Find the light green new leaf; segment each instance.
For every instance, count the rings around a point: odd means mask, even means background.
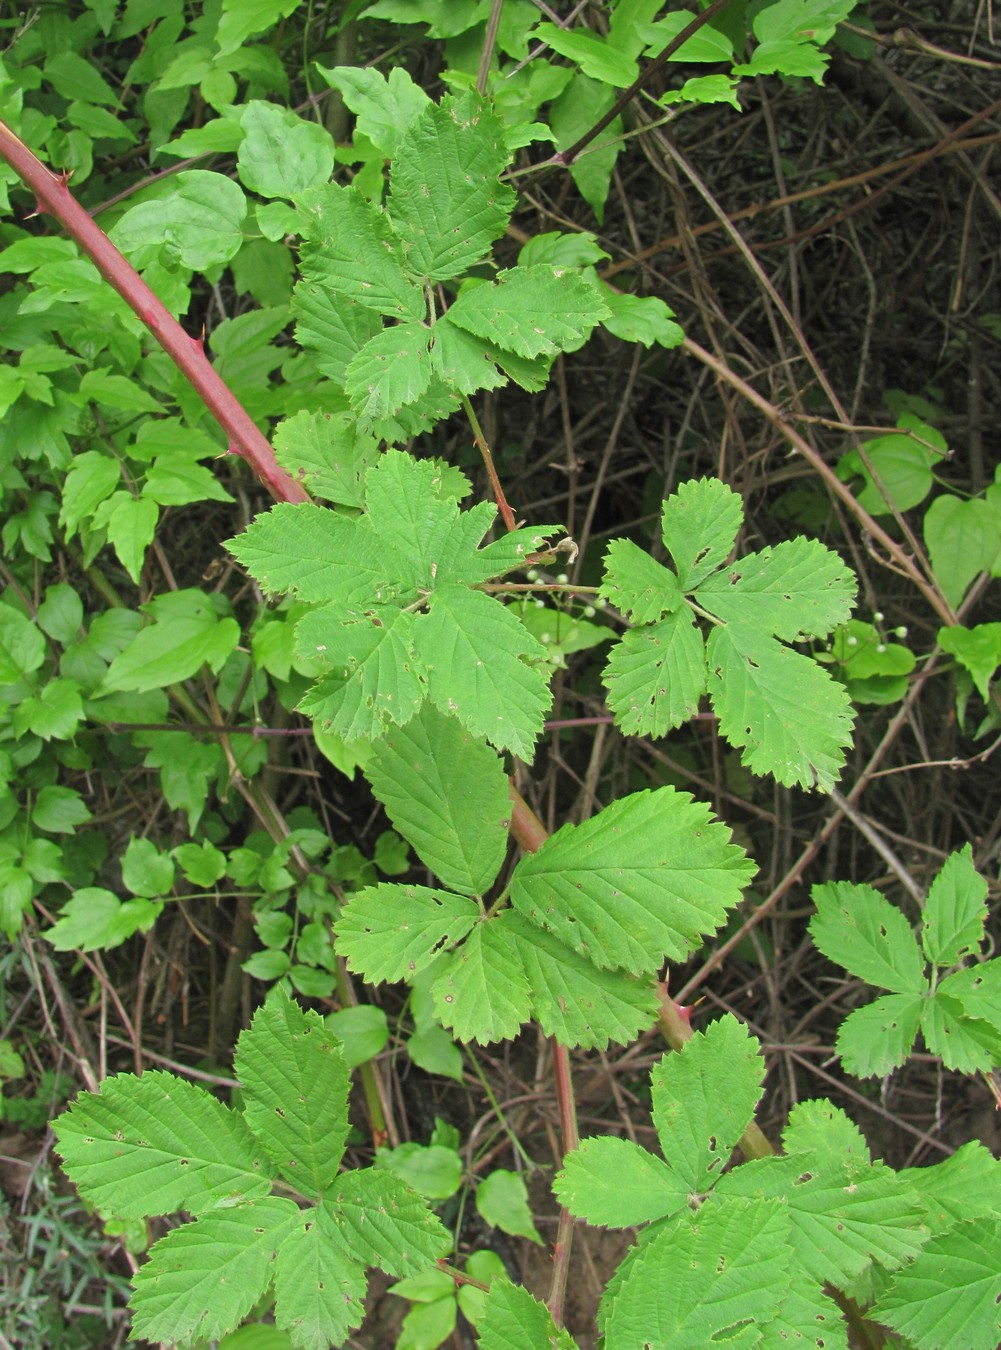
[[[638,625],[656,622],[666,613],[676,611],[682,603],[682,593],[676,576],[629,539],[619,538],[612,541],[605,555],[603,576],[600,591],[602,597],[623,611]]]
[[[458,718],[472,733],[483,736],[499,749],[508,748],[528,763],[532,760],[535,740],[542,731],[543,719],[552,699],[544,669],[528,664],[522,657],[540,658],[545,650],[527,631],[510,610],[484,593],[456,585],[446,585],[433,592],[428,615],[418,617],[415,627],[415,651],[427,668],[430,698],[440,710]]]
[[[561,1044],[573,1047],[606,1049],[610,1041],[627,1046],[656,1020],[658,999],[651,982],[635,979],[620,971],[600,970],[589,960],[568,948],[554,936],[539,929],[520,914],[512,912],[506,915],[531,988],[534,1015],[545,1035],[554,1037]]]
[[[329,1346],[342,1344],[352,1328],[360,1324],[364,1315],[363,1299],[366,1291],[366,1269],[347,1249],[326,1205],[302,1212],[279,1249],[274,1266],[275,1325],[287,1330],[292,1344],[305,1350],[328,1350]]]
[[[241,638],[239,626],[233,618],[219,619],[215,609],[201,592],[192,591],[174,592],[171,598],[174,602],[158,621],[142,629],[113,661],[99,688],[100,693],[120,690],[143,691],[159,688],[193,677],[205,663],[217,674]]]
[[[122,564],[135,584],[139,582],[146,550],[153,538],[159,517],[159,509],[156,502],[147,497],[134,498],[129,493],[119,493],[117,502],[106,523],[108,540],[113,546]]]
[[[363,484],[366,473],[379,460],[379,441],[361,431],[353,417],[346,413],[316,413],[303,410],[277,424],[273,440],[278,463],[306,486],[311,495],[344,506],[360,508],[364,503]]]
[[[545,42],[556,52],[574,61],[585,75],[615,88],[626,88],[637,78],[637,63],[586,27],[570,31],[545,22],[535,26],[532,36]]]
[[[525,1181],[521,1175],[499,1167],[489,1173],[478,1185],[476,1193],[476,1209],[486,1223],[512,1235],[524,1237],[542,1246],[542,1241],[533,1223]]]
[[[133,1334],[151,1341],[187,1342],[219,1338],[238,1326],[265,1292],[271,1280],[273,1256],[299,1220],[299,1208],[289,1199],[270,1196],[204,1215],[198,1221],[175,1228],[153,1245],[147,1262],[137,1271],[131,1301]]]
[[[295,629],[295,650],[300,657],[319,657],[334,668],[321,676],[297,705],[298,710],[310,717],[326,732],[333,732],[347,741],[377,739],[388,723],[404,724],[415,715],[425,698],[426,684],[420,663],[413,656],[414,615],[391,605],[370,605],[363,609],[333,603],[305,615]]]
[[[636,1350],[637,1345],[670,1346],[672,1350],[705,1350],[706,1346],[724,1343],[735,1350],[749,1350],[760,1343],[760,1328],[769,1321],[792,1284],[794,1265],[787,1212],[780,1200],[708,1202],[695,1217],[685,1212],[666,1221],[656,1234],[633,1255],[627,1277],[608,1303],[605,1324],[605,1350]],[[664,1279],[664,1271],[674,1268],[685,1271],[685,1279]]]
[[[944,981],[932,997],[922,1006],[921,1029],[927,1048],[932,1054],[940,1056],[946,1068],[968,1074],[987,1073],[1001,1065],[1001,1028],[995,1023],[968,1015],[965,1004],[951,994],[948,981]]]
[[[43,934],[57,951],[90,951],[117,947],[137,931],[148,932],[164,907],[145,898],[122,901],[114,893],[100,887],[85,887],[76,890],[60,912],[59,919]]]
[[[977,625],[970,629],[960,626],[944,627],[939,629],[937,640],[942,649],[952,654],[963,668],[969,672],[975,685],[985,702],[989,700],[989,684],[1001,663],[1001,623],[994,622]],[[958,537],[954,542],[959,546]]]
[[[300,254],[300,268],[304,284],[318,283],[364,307],[393,318],[422,320],[425,316],[425,303],[422,289],[404,274],[404,246],[385,213],[353,188],[327,184],[304,195],[299,204],[306,231]]]
[[[600,1136],[586,1139],[564,1158],[562,1171],[553,1180],[553,1192],[562,1205],[591,1225],[615,1228],[631,1227],[665,1218],[688,1206],[690,1190],[676,1171],[661,1159],[629,1140],[612,1136]]]
[[[121,464],[114,458],[94,449],[76,454],[62,484],[62,502],[58,520],[69,539],[75,534],[80,524],[90,516],[101,502],[105,501],[121,483]]]
[[[221,54],[229,54],[242,46],[246,38],[274,26],[280,19],[289,17],[298,6],[301,0],[222,0],[222,12],[215,38]]]
[[[366,772],[376,797],[382,801],[393,824],[445,886],[457,891],[483,895],[495,879],[506,853],[511,811],[507,779],[502,761],[493,749],[476,739],[457,722],[426,704],[418,716],[404,727],[391,729],[377,746]]]
[[[813,79],[818,84],[822,84],[829,57],[819,50],[831,37],[837,24],[848,16],[854,7],[852,0],[778,0],[758,11],[753,23],[754,32],[760,44],[755,50],[749,63],[733,66],[733,74],[743,76],[777,73]]]
[[[709,808],[670,786],[621,798],[581,825],[566,824],[535,853],[521,858],[512,877],[512,903],[525,916],[601,968],[621,968],[638,975],[654,972],[665,960],[682,960],[702,938],[720,927],[753,875],[754,867],[721,824],[711,821]]]
[[[676,348],[684,339],[684,330],[674,320],[674,313],[660,297],[613,292],[610,287],[601,284],[600,291],[610,315],[602,322],[605,329],[623,342],[639,342],[648,348],[655,344],[668,349]]]
[[[836,1048],[845,1069],[856,1077],[885,1076],[904,1063],[911,1053],[920,1023],[923,1001],[919,994],[888,994],[850,1013],[838,1030]]]
[[[483,1311],[476,1323],[480,1350],[511,1350],[514,1346],[521,1350],[578,1350],[577,1344],[565,1329],[557,1329],[546,1306],[533,1298],[527,1290],[513,1284],[504,1276],[492,1280],[483,1304]]]
[[[270,1192],[272,1168],[240,1115],[230,1111],[204,1089],[161,1071],[148,1070],[139,1078],[123,1075],[106,1079],[98,1094],[85,1093],[52,1124],[65,1171],[84,1197],[103,1213],[126,1219],[168,1214],[184,1209],[197,1213],[233,1197],[254,1199]]]
[[[321,1194],[336,1176],[344,1150],[348,1129],[347,1108],[350,1074],[339,1046],[315,1012],[305,1012],[277,987],[238,1039],[233,1068],[245,1094],[245,1119],[259,1142],[289,1182],[304,1194]]]
[[[498,181],[510,158],[504,139],[504,122],[476,95],[471,93],[456,97],[446,97],[439,106],[430,103],[414,121],[401,140],[392,166],[389,210],[398,233],[405,243],[405,268],[410,275],[433,283],[457,276],[485,258],[493,241],[502,235],[516,200],[514,190]]]
[[[361,890],[346,901],[336,922],[336,947],[339,954],[345,957],[351,969],[362,974],[369,983],[410,979],[427,966],[442,949],[453,946],[465,936],[481,916],[479,906],[472,900],[446,891],[408,885],[382,883]]]
[[[240,179],[247,188],[267,198],[295,198],[330,179],[334,165],[334,142],[328,131],[316,121],[303,119],[290,110],[269,102],[253,99],[244,108],[240,120],[244,135],[237,157],[237,166]]]
[[[401,595],[401,583],[410,571],[401,552],[393,548],[392,543],[360,529],[355,521],[312,503],[281,503],[256,517],[245,532],[224,544],[269,593],[293,593],[303,600],[314,602],[336,599],[339,604],[351,605],[368,600],[389,601]],[[416,598],[415,590],[402,590],[405,600]]]
[[[176,249],[180,266],[199,272],[230,262],[245,242],[242,227],[248,206],[242,188],[223,174],[190,169],[169,180],[170,187],[165,197],[137,204],[126,211],[109,233],[113,243],[138,267],[144,267],[158,258],[164,244],[169,243]]]
[[[1001,1220],[996,1219],[966,1223],[930,1240],[907,1268],[898,1274],[872,1310],[874,1317],[900,1334],[919,1350],[992,1350],[1001,1340]]]
[[[836,882],[815,885],[810,894],[818,912],[810,919],[809,930],[815,945],[824,955],[868,983],[895,993],[920,996],[926,989],[925,963],[910,924],[902,912],[869,885]]]
[[[315,68],[331,87],[340,91],[348,108],[356,115],[356,131],[367,138],[389,158],[395,158],[400,142],[413,123],[429,104],[430,99],[402,67],[394,66],[387,77],[372,67],[341,66],[327,68],[315,61]]]
[[[612,648],[601,678],[608,692],[607,702],[621,732],[630,735],[663,736],[695,715],[707,684],[707,670],[704,640],[687,605],[683,605],[661,622],[628,631]]]
[[[950,855],[930,887],[924,912],[921,933],[922,948],[927,959],[938,966],[949,967],[978,951],[982,941],[987,912],[986,908],[987,882],[974,869],[971,844],[967,843],[962,849]]]
[[[476,925],[463,945],[448,958],[431,989],[437,1019],[461,1042],[474,1040],[483,1045],[513,1038],[531,1013],[531,994],[527,977],[517,949],[511,938],[510,920],[503,914]]]
[[[342,1172],[322,1203],[348,1252],[361,1263],[378,1267],[395,1276],[415,1275],[431,1267],[452,1249],[452,1237],[420,1196],[388,1170],[369,1168],[350,1172]]]
[[[494,282],[464,289],[449,311],[450,322],[523,357],[554,356],[562,351],[575,351],[584,344],[593,329],[609,313],[595,285],[573,271],[545,264],[524,268],[520,267],[500,272]]]
[[[688,1191],[705,1192],[716,1182],[753,1115],[763,1091],[764,1064],[759,1053],[759,1043],[735,1017],[728,1015],[710,1024],[703,1033],[695,1033],[679,1053],[663,1057],[653,1069],[651,1079],[653,1120],[663,1155]]]
[[[966,501],[950,494],[944,494],[934,499],[924,517],[923,534],[934,575],[949,603],[955,607],[959,606],[969,586],[977,576],[994,568],[1001,545],[1001,513],[994,503],[978,498]]]
[[[747,622],[735,622],[713,629],[707,643],[709,693],[722,736],[743,752],[740,762],[757,774],[771,773],[782,785],[829,790],[834,784],[844,763],[844,751],[850,742],[852,715],[848,692],[810,657],[788,649]]]
[[[294,289],[290,311],[297,321],[295,335],[298,343],[313,353],[318,370],[343,387],[348,366],[365,344],[382,329],[379,311],[366,308],[350,297],[339,295],[328,286],[315,282],[301,281]]]
[[[852,576],[837,555],[816,540],[799,537],[742,558],[706,579],[695,592],[697,603],[725,622],[745,623],[785,641],[825,634],[848,619],[856,588]]]
[[[695,588],[718,567],[724,563],[732,550],[743,519],[743,508],[740,496],[725,484],[715,479],[701,479],[685,482],[663,503],[662,538],[674,561],[682,588],[688,590]]]

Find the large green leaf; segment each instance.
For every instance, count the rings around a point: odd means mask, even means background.
[[[897,1274],[874,1308],[873,1315],[920,1350],[993,1350],[1001,1338],[1001,1220],[994,1218],[959,1224],[949,1232],[932,1238],[907,1268]]]
[[[239,176],[246,187],[266,198],[293,198],[329,180],[334,166],[334,144],[329,132],[316,121],[303,119],[290,110],[262,100],[252,100],[245,106],[240,120],[244,134],[237,158]]]
[[[536,852],[520,859],[512,879],[512,903],[525,916],[603,969],[623,969],[637,975],[654,972],[665,960],[681,960],[706,936],[721,926],[753,875],[754,867],[723,826],[711,821],[709,808],[670,786],[621,798],[581,825],[566,824]]]
[[[736,561],[706,579],[695,592],[696,602],[725,622],[745,623],[786,641],[824,634],[848,619],[855,589],[852,576],[837,555],[816,540],[798,537]]]
[[[596,287],[576,272],[543,264],[501,271],[494,282],[465,288],[449,311],[450,322],[521,357],[554,356],[560,352],[577,350],[608,312]]]
[[[315,1350],[343,1343],[351,1329],[362,1321],[366,1279],[365,1267],[346,1250],[344,1241],[327,1205],[302,1212],[278,1251],[274,1265],[275,1325],[287,1330],[294,1346]]]

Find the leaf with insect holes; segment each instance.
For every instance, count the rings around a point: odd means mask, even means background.
[[[337,950],[347,961],[352,970],[362,974],[371,983],[412,979],[444,949],[451,949],[467,935],[481,916],[480,908],[474,901],[442,889],[392,883],[382,883],[362,890],[347,899],[336,922]]]
[[[743,519],[742,501],[739,495],[722,482],[712,479],[700,479],[684,483],[663,503],[662,538],[674,561],[682,588],[686,590],[694,588],[725,562],[733,548]]]
[[[661,621],[628,631],[612,649],[602,677],[608,691],[607,701],[620,729],[630,735],[664,736],[671,729],[681,725],[697,714],[699,701],[706,690],[707,672],[705,644],[690,609],[685,604]]]
[[[523,358],[557,355],[560,351],[574,351],[584,344],[593,329],[608,313],[597,288],[579,274],[565,269],[541,264],[529,267],[509,269],[498,274],[496,281],[465,288],[449,311],[450,322]]]
[[[760,631],[786,641],[825,634],[848,619],[854,592],[852,575],[837,556],[818,541],[800,537],[748,556],[709,576],[693,593],[698,604],[725,622],[748,622]]]

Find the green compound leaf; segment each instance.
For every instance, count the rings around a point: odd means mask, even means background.
[[[726,623],[745,623],[785,641],[825,634],[848,618],[855,591],[854,578],[838,557],[817,540],[799,537],[736,561],[707,579],[695,592],[696,602]]]
[[[624,969],[636,975],[654,972],[664,960],[682,960],[703,937],[719,928],[753,875],[754,867],[723,825],[711,823],[709,809],[686,794],[669,787],[624,797],[581,825],[566,824],[535,853],[520,859],[512,878],[512,904],[524,915],[602,969]]]
[[[682,603],[682,591],[676,576],[630,540],[621,538],[612,541],[606,553],[604,564],[604,573],[600,590],[602,597],[623,611],[637,624],[656,622],[667,612],[676,612]]]
[[[474,734],[483,736],[499,749],[508,749],[529,763],[552,697],[544,667],[528,665],[524,658],[542,659],[546,649],[530,635],[512,612],[484,594],[456,585],[440,586],[431,597],[428,615],[420,617],[415,629],[415,651],[427,668],[430,698],[441,711],[454,716]]]
[[[595,285],[573,271],[544,264],[501,271],[495,282],[465,288],[449,311],[451,323],[522,357],[554,356],[563,351],[575,351],[584,344],[594,327],[609,314]]]
[[[343,1239],[326,1205],[301,1213],[279,1250],[274,1265],[275,1325],[287,1330],[293,1345],[311,1350],[325,1350],[329,1346],[343,1343],[351,1329],[361,1323],[364,1315],[363,1300],[366,1289],[366,1269],[345,1250]]]
[[[651,1077],[653,1120],[662,1152],[687,1191],[705,1192],[716,1182],[753,1115],[763,1091],[764,1066],[757,1041],[737,1019],[728,1015],[709,1025],[704,1033],[695,1033],[680,1053],[665,1056],[655,1067]]]
[[[944,967],[952,966],[979,950],[982,942],[987,914],[987,882],[974,868],[970,843],[948,858],[930,887],[923,916],[921,942],[925,956],[933,964]]]
[[[768,1199],[706,1204],[696,1217],[684,1212],[668,1220],[631,1258],[627,1275],[610,1300],[606,1295],[605,1350],[634,1350],[641,1345],[671,1346],[671,1350],[702,1350],[719,1342],[743,1350],[760,1344],[760,1328],[768,1324],[792,1284],[794,1264],[788,1215],[781,1201]],[[685,1279],[663,1279],[663,1271],[672,1267],[685,1271]]]
[[[503,1277],[493,1279],[483,1304],[482,1315],[477,1318],[478,1343],[481,1350],[510,1350],[516,1346],[521,1350],[578,1350],[577,1344],[565,1329],[556,1329],[546,1306],[534,1299],[528,1291]]]
[[[911,1053],[921,1020],[923,1001],[918,994],[889,994],[853,1011],[842,1024],[837,1035],[836,1049],[846,1070],[857,1077],[884,1076],[903,1064]]]
[[[492,345],[464,331],[446,315],[435,324],[431,352],[432,370],[445,384],[463,394],[469,395],[481,389],[492,389],[502,387],[508,377],[493,364],[498,358]]]
[[[481,916],[480,909],[472,900],[446,891],[417,886],[383,883],[365,889],[350,897],[343,907],[336,923],[337,951],[347,959],[351,969],[362,974],[369,983],[410,979],[429,964],[442,949],[452,946],[466,936]]]
[[[402,138],[392,168],[389,210],[406,250],[405,266],[410,275],[435,282],[454,277],[485,258],[493,241],[502,235],[516,200],[514,190],[498,181],[510,158],[504,139],[504,124],[476,95],[445,98],[440,106],[427,105]]]
[[[289,1182],[306,1195],[321,1194],[337,1175],[348,1131],[347,1102],[351,1076],[337,1041],[327,1032],[321,1018],[315,1012],[305,1012],[277,987],[239,1038],[233,1067],[246,1096],[245,1118],[259,1142]]]
[[[613,1136],[587,1138],[565,1157],[562,1171],[554,1178],[553,1191],[560,1203],[589,1224],[614,1228],[632,1227],[670,1216],[688,1205],[690,1191],[682,1179],[667,1163],[631,1141]]]
[[[684,605],[661,622],[628,631],[612,648],[601,677],[608,691],[607,702],[620,730],[627,735],[663,736],[695,715],[707,684],[707,667],[704,640],[688,607]]]
[[[683,483],[663,504],[662,538],[675,563],[681,585],[686,591],[694,588],[726,561],[734,546],[744,516],[740,495],[716,479],[701,479]]]
[[[376,796],[383,803],[395,828],[413,847],[423,861],[451,890],[483,895],[495,879],[505,857],[510,823],[510,803],[507,779],[501,759],[490,747],[472,737],[454,718],[449,718],[427,705],[415,719],[402,728],[390,730],[378,744],[365,772]]]
[[[201,1088],[161,1071],[147,1071],[140,1079],[120,1074],[105,1081],[98,1094],[85,1093],[53,1123],[65,1171],[84,1197],[100,1211],[125,1219],[167,1214],[184,1209],[197,1213],[233,1196],[255,1199],[269,1192],[273,1170],[244,1121]]]
[[[868,983],[903,995],[920,996],[927,990],[924,961],[910,924],[901,912],[871,886],[846,883],[826,883],[812,887],[811,896],[818,912],[810,920],[809,928],[813,942],[824,955]]]
[[[720,733],[743,752],[740,762],[756,773],[771,773],[779,783],[828,790],[833,786],[844,763],[844,750],[850,742],[852,715],[848,692],[811,658],[790,650],[746,623],[732,623],[712,631],[707,643],[710,700],[718,717]]]
[[[371,424],[382,418],[397,415],[402,408],[419,400],[431,383],[432,371],[429,347],[432,335],[431,329],[420,323],[406,322],[378,331],[350,362],[345,375],[345,389],[353,407],[363,424]]]
[[[299,1209],[293,1201],[277,1197],[267,1197],[215,1212],[173,1230],[153,1245],[149,1259],[136,1273],[131,1304],[134,1335],[153,1341],[190,1342],[197,1339],[217,1339],[236,1327],[264,1294],[270,1282],[275,1252],[299,1220]]]
[[[477,924],[463,945],[449,957],[432,987],[435,1013],[442,1025],[452,1030],[456,1039],[465,1042],[472,1040],[485,1044],[513,1038],[532,1012],[531,991],[519,954],[511,939],[511,923],[508,915],[502,914],[496,918]]]
[[[991,1350],[1001,1341],[1001,1221],[994,1219],[956,1225],[951,1231],[932,1238],[907,1268],[897,1274],[872,1311],[874,1317],[904,1337],[919,1350]]]
[[[418,1194],[388,1170],[369,1168],[340,1174],[321,1207],[327,1209],[347,1252],[362,1265],[377,1266],[393,1275],[404,1276],[418,1274],[451,1251],[452,1237]]]

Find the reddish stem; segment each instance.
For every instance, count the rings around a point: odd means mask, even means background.
[[[244,458],[260,480],[278,501],[299,502],[310,500],[307,491],[277,464],[272,446],[210,364],[200,339],[191,338],[68,190],[66,179],[52,173],[14,133],[0,120],[0,153],[35,195],[38,212],[47,211],[79,245],[104,277],[147,327],[205,403],[229,439],[229,450]]]

